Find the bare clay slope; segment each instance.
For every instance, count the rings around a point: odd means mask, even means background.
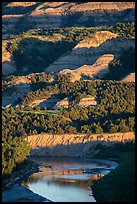
[[[122,79],[122,81],[127,82],[135,82],[135,73],[132,73],[128,75]]]
[[[33,28],[50,27],[52,28],[64,26],[93,26],[108,25],[112,25],[119,21],[127,22],[129,21],[133,21],[135,15],[134,11],[135,7],[135,2],[85,2],[87,3],[79,2],[11,2],[4,6],[3,7],[3,23],[6,23],[7,27],[11,33],[19,30],[23,30],[23,27],[27,29]]]
[[[123,142],[129,140],[133,140],[134,142],[135,136],[134,132],[128,132],[126,133],[108,133],[96,134],[92,134],[88,136],[84,134],[67,134],[61,135],[43,134],[28,136],[25,138],[30,144],[32,150],[31,151],[31,155],[48,156],[94,156],[94,154],[99,150],[95,150],[96,145],[100,143],[104,145],[112,145],[117,142]]]
[[[71,52],[66,55],[61,57],[48,67],[44,71],[48,73],[52,72],[59,72],[63,74],[70,73],[73,75],[72,81],[80,80],[83,74],[92,78],[96,78],[96,77],[100,78],[109,71],[108,68],[108,64],[115,58],[113,57],[118,58],[121,53],[122,53],[124,49],[128,49],[130,47],[134,47],[135,45],[135,41],[133,40],[125,39],[111,32],[107,31],[99,31],[86,38],[75,46],[72,50],[72,52]]]
[[[16,71],[16,66],[15,68],[14,61],[13,62],[12,57],[10,53],[11,52],[8,52],[6,48],[7,46],[8,41],[7,40],[3,40],[2,43],[2,74],[8,74],[12,73]]]

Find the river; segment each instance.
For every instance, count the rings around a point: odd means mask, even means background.
[[[91,186],[92,186],[94,181],[102,177],[106,174],[110,172],[112,168],[114,168],[118,165],[114,162],[96,160],[77,158],[49,158],[32,158],[35,162],[39,163],[39,172],[31,175],[27,181],[22,184],[28,188],[35,193],[47,198],[54,202],[96,202],[95,198],[93,197],[92,192]]]

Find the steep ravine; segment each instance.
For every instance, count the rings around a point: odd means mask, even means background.
[[[95,153],[99,150],[95,146],[100,143],[101,144],[107,146],[113,145],[114,144],[118,142],[125,142],[131,140],[135,140],[135,133],[133,132],[127,132],[125,133],[113,133],[93,134],[89,135],[81,134],[67,134],[57,135],[47,134],[43,134],[28,136],[24,139],[26,140],[30,143],[31,149],[31,156],[62,156],[73,157],[78,156],[82,157],[87,156],[94,157]]]

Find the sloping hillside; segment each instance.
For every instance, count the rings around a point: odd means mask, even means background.
[[[97,59],[96,62],[92,65],[84,65],[74,70],[66,69],[62,71],[59,71],[61,72],[59,73],[64,75],[69,73],[70,75],[71,73],[71,79],[70,79],[72,82],[83,79],[94,80],[97,78],[100,78],[101,79],[105,74],[109,72],[108,66],[109,62],[110,62],[114,59],[114,55],[110,54],[106,54],[102,56]]]
[[[7,45],[8,41],[7,40],[3,40],[2,43],[2,73],[5,74],[10,74],[15,72],[16,70],[16,68],[14,64],[14,61],[13,61],[11,53],[7,51]]]
[[[31,155],[35,155],[40,156],[44,155],[53,156],[88,156],[89,151],[90,152],[90,156],[94,156],[97,151],[99,150],[95,147],[99,144],[105,145],[106,146],[110,146],[118,142],[129,140],[134,141],[135,137],[135,135],[132,131],[128,133],[124,133],[94,134],[87,136],[83,134],[67,134],[61,135],[42,134],[29,136],[25,138],[30,144],[32,150],[31,151]]]
[[[125,155],[125,149],[132,150],[130,143],[135,142],[135,2],[49,2],[45,2],[2,2],[2,178],[7,179],[6,183],[11,184],[8,180],[19,181],[20,170],[28,173],[30,165],[26,168],[29,156],[36,156],[93,157],[98,153],[102,154],[103,147],[113,149],[113,144],[118,143],[119,150],[126,142],[127,146],[122,147]],[[125,185],[124,181],[131,172],[127,171],[127,175],[120,180]],[[128,180],[126,183],[130,190],[132,185]],[[127,197],[132,194],[128,189]],[[110,200],[113,200],[108,189]],[[35,169],[32,164],[30,171]],[[112,181],[112,186],[115,179],[115,175]],[[28,201],[32,200],[28,196]]]
[[[122,79],[122,81],[129,82],[135,82],[135,73],[132,73],[126,76],[126,77]]]
[[[4,48],[3,51],[3,59],[6,55],[13,61],[6,61],[6,56],[3,62],[3,74],[8,74],[12,73],[24,75],[29,73],[45,71],[47,73],[64,71],[64,73],[70,72],[73,76],[72,81],[84,79],[89,79],[102,78],[108,71],[109,64],[113,59],[117,59],[124,49],[135,46],[135,29],[134,20],[135,16],[134,14],[135,6],[134,2],[11,2],[3,4],[2,13],[3,14],[2,29],[3,39],[7,39],[7,44],[12,44],[7,51],[7,45],[3,43]],[[98,66],[98,61],[101,64]],[[88,70],[89,66],[92,68]],[[90,70],[92,73],[89,75]],[[110,59],[107,61],[110,56]]]
[[[52,27],[52,28],[64,26],[89,26],[114,25],[119,19],[123,22],[133,21],[134,17],[135,2],[10,2],[3,6],[3,23],[6,24],[11,33],[30,29],[31,28]]]
[[[86,38],[75,46],[70,53],[66,54],[66,55],[61,57],[48,67],[45,70],[45,72],[49,73],[53,71],[58,72],[65,69],[75,70],[80,67],[84,65],[89,65],[94,67],[94,70],[96,70],[96,67],[95,67],[98,63],[101,64],[102,68],[100,66],[98,71],[94,71],[97,73],[96,74],[104,68],[107,68],[110,61],[113,60],[113,54],[116,59],[124,49],[135,46],[135,41],[131,39],[125,39],[121,37],[119,37],[111,32],[107,31],[101,31],[93,34],[89,37]],[[85,69],[84,71],[82,71],[86,74]],[[74,71],[71,73],[75,73]],[[105,67],[102,66],[106,65],[105,66]]]

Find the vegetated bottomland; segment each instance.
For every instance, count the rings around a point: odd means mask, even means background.
[[[94,182],[94,185],[92,186],[93,194],[97,202],[135,202],[135,143],[129,142],[130,143],[120,144],[116,144],[110,147],[104,147],[100,145],[100,149],[99,153],[96,154],[96,158],[106,159],[110,157],[113,158],[118,159],[119,163],[120,163],[118,167],[117,167],[108,174],[99,180]]]
[[[32,92],[28,95],[27,100],[24,104],[27,103],[36,97],[40,98],[44,94],[48,95],[52,92],[58,94],[62,97],[66,98],[66,97],[70,98],[74,103],[67,108],[61,108],[58,110],[53,110],[41,109],[38,107],[35,109],[27,107],[29,106],[8,107],[2,111],[2,132],[3,130],[2,139],[3,144],[2,153],[3,161],[2,166],[3,174],[7,174],[12,172],[13,168],[15,168],[17,163],[23,160],[29,153],[29,148],[24,140],[24,136],[45,133],[56,134],[74,134],[83,133],[89,135],[92,133],[100,133],[98,134],[106,133],[127,132],[134,131],[134,125],[135,121],[134,117],[135,101],[135,82],[128,83],[113,81],[88,81],[70,82],[68,77],[60,76],[57,84],[53,84],[52,86],[48,86],[44,89]],[[97,105],[92,105],[85,107],[80,107],[77,105],[79,102],[86,94],[96,97],[97,101],[98,101]],[[22,146],[24,150],[22,153]],[[84,91],[86,93],[83,95]]]
[[[103,81],[99,80],[93,81],[84,81],[70,82],[70,76],[68,75],[64,76],[58,75],[57,82],[49,85],[50,76],[43,74],[38,75],[34,75],[32,79],[33,83],[29,85],[34,90],[26,96],[20,99],[21,104],[24,104],[24,106],[21,105],[14,108],[10,107],[3,110],[3,141],[2,158],[3,156],[2,166],[3,174],[10,174],[14,172],[17,164],[23,160],[30,153],[23,138],[26,135],[38,134],[44,132],[55,134],[72,133],[84,133],[88,135],[92,133],[92,132],[97,133],[109,132],[111,133],[119,131],[122,132],[134,131],[134,121],[135,83],[127,83],[115,81]],[[54,95],[58,95],[60,99],[66,98],[72,102],[68,104],[68,108],[59,108],[59,110],[50,110],[50,107],[42,109],[29,107],[33,100],[45,97],[48,99],[51,95],[51,92]],[[79,102],[88,95],[97,99],[96,105],[90,105],[86,107],[78,107]],[[5,87],[13,84],[5,83],[3,87],[7,95],[11,88],[13,88],[15,92],[17,87]],[[11,77],[11,83],[14,78],[15,77]],[[22,154],[22,158],[20,158],[20,154]],[[24,150],[22,153],[22,146]]]
[[[18,164],[12,174],[5,175],[2,181],[2,202],[52,202],[46,198],[39,195],[33,192],[24,186],[23,187],[22,182],[27,181],[29,176],[39,171],[39,164],[35,162],[34,162],[30,159],[28,159],[26,160],[20,164]]]
[[[16,170],[15,168],[12,174],[7,174],[7,175],[5,174],[2,181],[2,191],[6,190],[7,189],[17,183],[19,184],[23,181],[27,179],[28,179],[28,178],[33,172],[37,172],[39,170],[38,166],[40,166],[35,162],[34,162],[28,158],[23,161],[24,162],[18,163],[16,166]]]

